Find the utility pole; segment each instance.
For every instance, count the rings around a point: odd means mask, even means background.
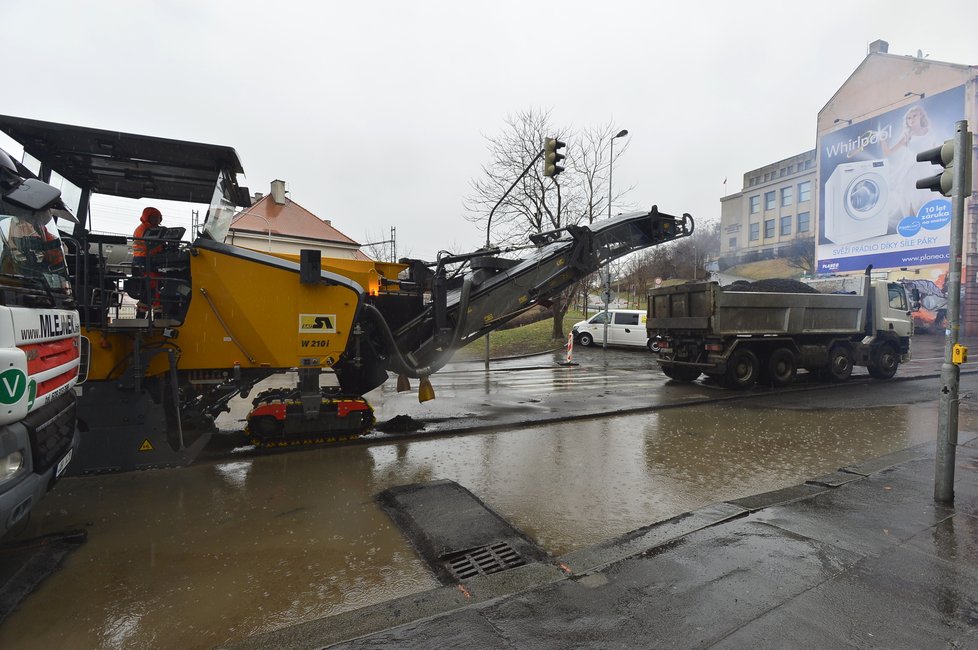
[[[609,304],[611,297],[611,276],[610,261],[605,264],[606,273],[604,282],[605,288],[603,293],[604,305],[604,333],[602,346],[606,351],[608,338],[609,324]],[[612,182],[612,177],[614,157],[613,150],[615,139],[628,135],[627,129],[623,129],[610,139],[609,172],[608,207],[608,218],[610,219],[612,215],[612,203],[613,199]]]
[[[951,197],[951,230],[948,284],[948,325],[945,342],[945,356],[941,372],[934,497],[937,502],[954,503],[954,470],[958,432],[960,366],[967,358],[967,349],[959,345],[964,206],[965,199],[971,192],[972,137],[966,119],[956,123],[955,138],[946,141],[942,146],[917,154],[917,161],[942,165],[945,169],[942,173],[916,181],[917,189],[929,189]]]
[[[492,252],[490,236],[490,229],[493,215],[496,210],[509,194],[536,163],[540,158],[544,158],[544,167],[543,176],[552,178],[564,171],[564,167],[556,164],[566,157],[559,151],[567,145],[555,138],[545,138],[544,147],[533,159],[510,186],[490,211],[487,222],[486,247],[487,254]],[[488,332],[485,337],[485,353],[484,368],[488,373],[490,362],[490,343]]]

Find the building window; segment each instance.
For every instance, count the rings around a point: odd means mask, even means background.
[[[749,223],[749,241],[755,241],[759,240],[759,222]]]
[[[779,172],[779,176],[782,177],[786,175],[787,175],[787,169],[785,168],[781,168]]]
[[[759,212],[760,208],[760,197],[761,196],[758,195],[750,197],[750,214],[755,214]]]
[[[798,225],[797,232],[800,233],[804,232],[808,232],[810,228],[810,212],[804,212],[797,215]]]
[[[769,191],[771,192],[766,192],[764,196],[765,200],[765,210],[771,210],[775,209],[776,205],[775,200],[776,195],[775,191]]]
[[[793,201],[793,187],[789,186],[781,189],[781,206],[784,207],[792,205]]]
[[[732,249],[736,249],[737,245],[737,238],[735,237],[730,237],[728,243],[728,248]]]
[[[785,216],[780,219],[780,236],[786,236],[791,234],[791,229],[793,217],[789,216]]]
[[[773,238],[775,235],[775,219],[769,219],[764,221],[764,234],[765,238]]]
[[[806,170],[811,168],[813,164],[813,161],[811,160],[806,160],[804,166],[804,167]]]
[[[798,198],[799,203],[802,202],[810,201],[811,181],[805,181],[798,184],[799,195]]]
[[[792,164],[788,166],[788,172],[789,174],[793,174],[795,171],[795,165]]]

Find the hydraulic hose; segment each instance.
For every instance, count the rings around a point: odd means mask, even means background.
[[[467,309],[470,297],[472,282],[470,277],[466,277],[463,282],[457,307],[458,318],[450,341],[445,351],[435,362],[425,366],[415,366],[406,360],[399,349],[396,340],[383,315],[374,305],[367,303],[363,304],[363,313],[370,316],[388,345],[390,352],[390,370],[414,378],[427,377],[441,369],[449,360],[454,347],[459,340],[465,324]]]

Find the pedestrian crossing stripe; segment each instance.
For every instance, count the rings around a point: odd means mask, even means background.
[[[149,439],[145,439],[139,447],[139,451],[153,451],[154,448]]]

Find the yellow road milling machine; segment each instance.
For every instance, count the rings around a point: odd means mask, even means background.
[[[251,204],[248,190],[237,185],[242,166],[232,148],[0,116],[0,129],[22,145],[43,180],[55,176],[78,197],[78,224],[69,239],[68,265],[78,298],[83,336],[91,343],[90,372],[77,400],[82,443],[72,467],[76,474],[183,465],[193,460],[214,432],[214,420],[235,396],[247,397],[256,384],[276,373],[296,372],[297,385],[256,395],[246,428],[257,445],[278,446],[352,439],[371,429],[375,415],[363,395],[384,383],[390,374],[419,380],[420,390],[430,392],[429,377],[447,362],[454,351],[563,291],[607,262],[632,252],[692,234],[693,218],[650,211],[534,235],[519,259],[504,258],[496,248],[461,254],[440,253],[436,261],[404,260],[400,264],[320,257],[319,249],[301,250],[299,255],[263,253],[225,243],[232,216]],[[133,275],[126,237],[92,233],[88,225],[90,199],[94,194],[209,205],[202,227],[188,238],[184,228],[155,228],[144,235],[149,253],[145,271]],[[322,387],[322,373],[335,373],[335,380]],[[126,309],[136,299],[139,310]]]

